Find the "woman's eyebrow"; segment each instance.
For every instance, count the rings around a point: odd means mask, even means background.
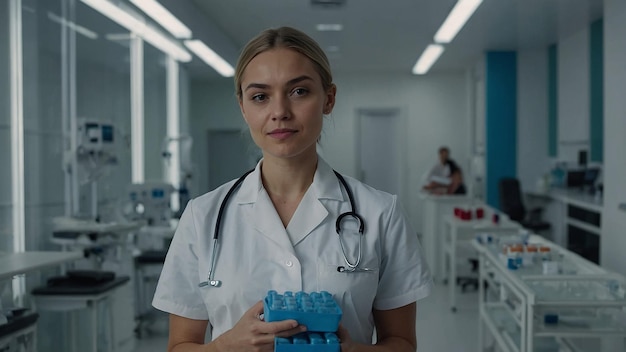
[[[287,85],[293,85],[306,80],[313,80],[310,76],[304,75],[300,76],[292,79],[287,82]],[[253,88],[262,89],[266,89],[270,87],[270,85],[261,83],[249,83],[251,84],[247,85],[244,91],[246,91]]]

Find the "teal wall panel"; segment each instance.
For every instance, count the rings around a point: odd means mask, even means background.
[[[603,20],[601,19],[592,23],[590,29],[590,161],[603,162],[603,145],[604,123],[604,106],[603,102],[604,68],[603,62],[604,58],[603,51]]]
[[[504,177],[516,177],[517,173],[517,57],[516,52],[488,52],[486,56],[486,153],[486,198],[489,205],[499,208],[499,197],[498,184],[500,179]]]
[[[552,157],[557,157],[558,123],[557,115],[558,113],[558,90],[557,86],[558,80],[557,69],[558,71],[557,51],[557,47],[555,43],[548,48],[548,155]]]

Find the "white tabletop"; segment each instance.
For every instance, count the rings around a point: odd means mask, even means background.
[[[83,258],[83,254],[81,251],[65,252],[39,251],[31,251],[33,252],[9,253],[0,252],[0,280],[13,277],[13,276],[40,269],[47,267],[58,265],[63,263]]]
[[[53,219],[53,227],[54,231],[62,231],[99,234],[108,233],[128,233],[139,229],[146,224],[142,221],[100,223],[93,221],[76,219],[68,217],[58,217]]]
[[[581,191],[573,189],[553,188],[546,193],[534,192],[527,192],[528,195],[532,196],[547,197],[558,200],[565,203],[581,207],[600,212],[603,210],[603,203],[602,199]]]
[[[465,201],[469,202],[474,199],[467,195],[446,195],[448,194],[441,195],[428,192],[424,191],[418,192],[418,197],[423,200],[431,200],[439,202],[461,202]]]
[[[502,215],[500,215],[500,222],[494,223],[491,219],[491,217],[482,219],[467,220],[463,220],[453,215],[445,215],[445,221],[458,228],[475,229],[491,229],[514,230],[519,229],[522,227],[517,223],[503,219]]]

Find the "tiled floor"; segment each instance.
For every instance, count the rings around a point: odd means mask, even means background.
[[[458,295],[458,309],[457,313],[452,313],[448,307],[447,286],[436,286],[431,295],[418,303],[417,325],[418,352],[472,352],[477,350],[478,301],[477,293],[473,292]],[[153,333],[137,341],[136,352],[148,352],[165,351],[167,344],[167,326],[161,323],[156,325]]]

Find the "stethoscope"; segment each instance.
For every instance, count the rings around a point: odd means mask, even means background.
[[[346,191],[348,195],[351,207],[351,211],[340,214],[337,219],[335,225],[346,266],[338,266],[337,271],[341,273],[373,272],[373,269],[359,267],[362,256],[362,242],[364,234],[364,219],[357,213],[353,195],[345,180],[341,174],[333,170],[336,176]],[[214,276],[217,259],[219,252],[219,235],[222,218],[228,202],[232,195],[250,173],[254,171],[254,169],[247,172],[238,179],[229,190],[220,205],[214,230],[212,256],[207,281],[199,283],[198,287],[204,287],[209,286],[216,287],[220,287],[223,281],[219,280],[215,280]],[[351,218],[357,221],[359,225],[358,231],[359,237],[359,241],[358,254],[356,259],[353,263],[349,260],[344,247],[344,242],[342,238],[341,227],[343,220],[347,218]]]

